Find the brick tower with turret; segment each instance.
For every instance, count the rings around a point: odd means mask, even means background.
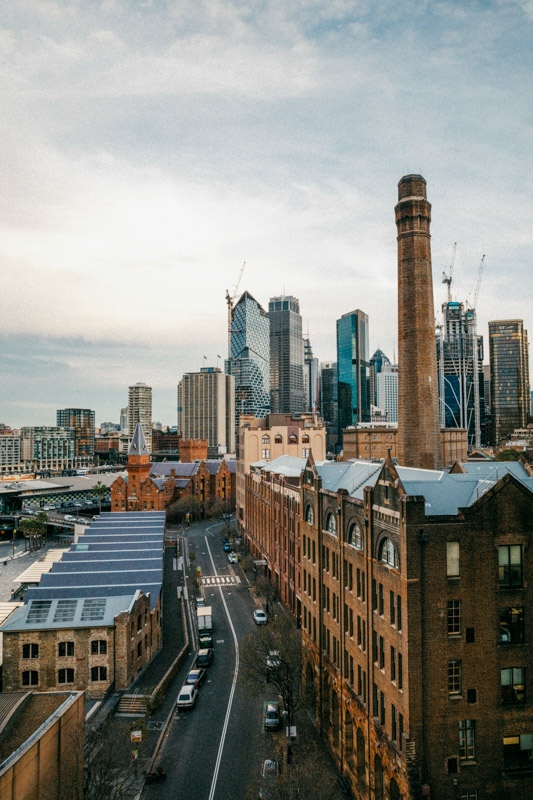
[[[398,381],[398,428],[399,464],[406,466],[433,469],[440,468],[440,426],[438,402],[438,387],[430,239],[431,204],[427,200],[425,179],[420,175],[406,175],[398,183],[399,199],[395,209],[398,249],[398,336],[399,358]]]

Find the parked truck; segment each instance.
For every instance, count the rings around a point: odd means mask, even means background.
[[[211,633],[213,628],[212,621],[212,608],[208,606],[197,608],[197,614],[198,632],[200,637],[204,633]]]

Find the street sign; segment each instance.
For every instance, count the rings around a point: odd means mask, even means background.
[[[142,742],[142,732],[141,730],[137,730],[135,731],[131,731],[131,741],[134,742]]]

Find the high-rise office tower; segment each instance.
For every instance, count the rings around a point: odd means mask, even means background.
[[[336,362],[321,363],[320,368],[319,403],[320,413],[326,425],[327,437],[327,451],[335,453],[338,440],[338,371]]]
[[[338,411],[338,427],[339,443],[342,443],[342,430],[347,427],[370,421],[369,341],[367,314],[358,309],[342,316],[337,322]]]
[[[370,368],[369,372],[370,378],[370,399],[372,404],[380,406],[377,399],[377,377],[382,370],[387,367],[390,367],[391,363],[388,357],[384,354],[382,350],[378,348],[370,359]]]
[[[442,305],[443,322],[439,329],[437,337],[437,362],[439,382],[440,428],[466,428],[469,450],[480,447],[483,439],[485,414],[483,364],[483,337],[477,335],[476,316],[475,310],[464,306],[463,303],[450,300]]]
[[[524,328],[522,320],[489,321],[489,339],[491,382],[492,443],[497,444],[503,439],[511,434],[514,429],[526,427],[530,401],[530,392],[527,332]]]
[[[235,452],[235,380],[233,376],[222,373],[220,369],[207,367],[195,373],[186,373],[178,385],[178,429],[183,439],[202,439],[208,441],[208,454],[212,456]]]
[[[236,427],[238,427],[240,413],[251,414],[262,419],[270,412],[270,324],[268,314],[250,293],[244,292],[232,310],[230,339],[231,355],[225,362],[225,372],[235,378],[235,401]]]
[[[124,432],[128,432],[128,407],[124,407],[126,408],[121,408],[120,415],[120,420],[119,427],[120,431]]]
[[[376,375],[377,391],[377,406],[387,414],[387,422],[398,422],[398,367],[390,365],[385,367]]]
[[[435,339],[430,237],[431,205],[427,200],[425,179],[420,175],[406,175],[398,183],[399,201],[395,208],[398,249],[398,333],[399,355],[398,422],[399,461],[402,465],[434,469],[440,467],[440,428],[438,398],[438,384]]]
[[[138,422],[142,423],[141,424],[149,452],[152,452],[152,388],[144,383],[138,383],[128,388],[128,435],[132,439]]]
[[[313,352],[310,341],[309,336],[303,338],[304,352],[304,379],[305,401],[305,411],[314,412],[318,410],[319,396],[319,364],[318,359],[313,356]]]
[[[272,297],[269,303],[270,333],[270,372],[271,412],[296,414],[304,411],[305,402],[304,391],[304,358],[302,332],[302,322],[298,299],[292,296]]]
[[[88,409],[69,408],[57,410],[56,415],[57,426],[61,427],[74,429],[75,451],[75,457],[93,458],[95,450],[95,411]]]

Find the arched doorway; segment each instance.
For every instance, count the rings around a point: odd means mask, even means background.
[[[305,673],[305,691],[304,698],[306,707],[308,711],[312,716],[314,720],[316,716],[316,690],[313,669],[310,663],[307,662]]]
[[[355,755],[353,721],[350,712],[346,710],[345,721],[345,757],[348,764],[353,771],[355,767]]]
[[[336,748],[339,744],[340,724],[339,703],[337,695],[334,689],[331,694],[331,703],[332,727],[333,743]]]
[[[384,800],[384,775],[382,762],[380,757],[377,754],[374,759],[374,794],[375,800]]]
[[[394,778],[390,780],[389,793],[390,800],[401,800],[400,792],[396,781]]]
[[[357,775],[360,780],[364,780],[366,772],[365,743],[365,739],[362,730],[358,726],[356,739],[357,741],[356,751],[357,771]]]

